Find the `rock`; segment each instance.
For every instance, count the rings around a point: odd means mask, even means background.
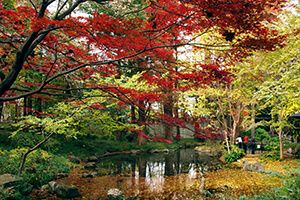
[[[217,157],[221,157],[222,153],[223,152],[219,149],[215,147],[205,146],[198,146],[193,149],[200,153],[208,154],[210,156]]]
[[[74,156],[68,156],[69,161],[76,164],[80,164],[81,160],[78,158]]]
[[[153,149],[148,152],[152,153],[167,153],[170,151],[167,149]]]
[[[56,183],[58,182],[52,181],[48,183],[49,188],[48,186],[48,188],[50,192],[54,192],[58,184]]]
[[[133,154],[137,154],[141,152],[140,150],[131,150],[130,153]]]
[[[45,191],[50,189],[49,184],[45,184],[47,185],[43,185],[41,188],[41,190]]]
[[[14,185],[18,182],[22,180],[23,179],[19,177],[11,174],[2,174],[4,175],[0,175],[0,187],[5,187],[3,188],[9,187]]]
[[[260,162],[252,163],[247,162],[249,161],[244,161],[243,166],[243,170],[247,171],[260,172],[264,171],[264,168]]]
[[[59,197],[64,198],[73,198],[81,196],[81,195],[77,187],[75,186],[61,185],[57,185],[56,189],[55,187],[54,193]]]
[[[68,177],[68,173],[59,173],[56,175],[56,179],[60,179],[63,178]]]
[[[98,160],[99,159],[95,156],[91,156],[87,158],[87,162],[97,162]]]
[[[85,173],[81,174],[81,177],[84,178],[92,178],[100,175],[96,172],[92,172],[90,173]]]
[[[49,189],[49,191],[55,193],[58,197],[65,198],[73,198],[81,196],[81,195],[77,187],[75,186],[71,186],[60,184],[54,181],[52,181],[48,183]]]
[[[85,164],[84,169],[91,170],[96,168],[96,162],[89,162]]]
[[[124,200],[125,198],[123,192],[116,188],[113,188],[109,190],[107,194],[107,200]]]

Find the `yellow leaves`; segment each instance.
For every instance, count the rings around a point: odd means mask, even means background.
[[[244,194],[247,195],[252,195],[260,193],[266,191],[272,187],[279,186],[281,185],[281,180],[277,177],[272,177],[266,174],[256,172],[252,172],[244,171],[240,169],[222,169],[215,172],[211,172],[206,175],[206,187],[214,189],[224,188],[228,189],[230,194],[237,197]]]

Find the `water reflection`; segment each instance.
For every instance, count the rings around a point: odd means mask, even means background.
[[[220,161],[215,157],[204,154],[199,154],[192,149],[183,149],[185,150],[174,151],[167,153],[136,155],[125,155],[106,158],[97,163],[97,167],[95,170],[100,176],[92,178],[82,178],[81,174],[86,172],[79,169],[76,171],[74,169],[68,178],[60,180],[62,182],[75,185],[80,189],[84,197],[87,196],[91,199],[105,198],[108,190],[112,188],[118,188],[124,192],[126,196],[138,196],[142,199],[193,199],[190,195],[201,195],[200,190],[202,183],[203,174],[207,171],[218,169],[221,165]],[[195,197],[199,200],[198,196]]]
[[[144,177],[147,179],[158,177],[172,176],[183,173],[188,173],[191,178],[195,178],[198,173],[216,169],[220,167],[220,162],[217,157],[213,157],[207,154],[200,154],[192,149],[185,149],[183,150],[173,151],[168,153],[136,155],[129,155],[116,156],[104,159],[100,161],[97,165],[97,169],[101,175],[117,175],[135,177],[135,178]]]

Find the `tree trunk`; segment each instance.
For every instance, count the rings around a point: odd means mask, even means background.
[[[27,156],[32,152],[36,150],[42,145],[50,139],[50,137],[55,133],[51,133],[47,136],[41,141],[33,147],[26,152],[22,157],[22,158],[18,172],[18,176],[21,176],[24,169],[25,164]]]
[[[0,122],[1,122],[3,118],[3,114],[4,102],[0,102]]]
[[[177,124],[176,129],[176,138],[175,136],[176,140],[180,140],[181,138],[180,128]],[[176,107],[174,111],[175,118],[178,119],[179,117],[178,107]]]
[[[251,134],[251,138],[253,142],[255,135],[255,106],[253,102],[251,105],[252,112],[251,115],[252,121]]]
[[[143,100],[139,100],[139,108],[138,112],[139,116],[138,121],[138,125],[143,126],[145,125],[146,119],[146,113],[145,109],[143,105],[144,105],[144,101]],[[138,145],[141,145],[145,143],[145,138],[140,134],[138,134]]]
[[[225,131],[225,141],[228,154],[229,152],[230,154],[230,146],[228,138],[228,133],[229,132]]]
[[[280,152],[280,160],[283,160],[284,159],[283,150],[284,152],[283,142],[282,129],[280,128],[279,132],[278,135],[279,133],[279,138]]]
[[[164,114],[172,118],[173,116],[173,105],[172,96],[170,93],[167,99],[164,103],[163,106]],[[172,134],[173,125],[168,122],[164,122],[163,125],[164,123],[164,128],[165,138],[168,140],[173,141],[173,132]]]

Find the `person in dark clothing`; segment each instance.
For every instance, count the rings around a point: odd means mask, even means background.
[[[256,146],[256,142],[254,138],[252,140],[251,138],[250,146],[251,150],[251,154],[255,154]]]

